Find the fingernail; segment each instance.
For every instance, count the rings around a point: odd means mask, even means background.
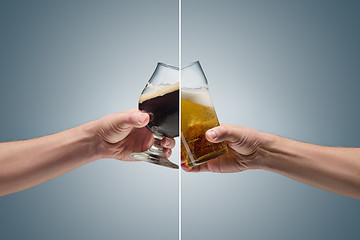
[[[145,115],[147,114],[140,114],[138,118],[138,120],[139,124],[143,124],[145,121],[147,116]]]
[[[211,130],[209,130],[208,132],[207,130],[207,134],[211,139],[215,139],[216,138],[216,134],[215,131]]]

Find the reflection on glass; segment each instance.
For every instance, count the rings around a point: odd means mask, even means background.
[[[225,142],[217,143],[208,142],[205,136],[206,131],[214,127],[219,126],[219,122],[208,90],[208,83],[199,62],[197,61],[182,69],[181,76],[181,153],[189,167],[193,167],[201,164],[227,153],[227,146]]]
[[[155,70],[155,71],[145,87],[139,99],[139,109],[150,114],[150,121],[147,126],[153,133],[155,142],[152,147],[145,152],[139,153],[133,153],[129,155],[136,159],[171,168],[178,168],[178,166],[170,162],[163,153],[163,149],[161,145],[161,140],[165,137],[175,137],[179,136],[179,82],[178,77],[179,75],[178,68],[168,65],[159,62]]]

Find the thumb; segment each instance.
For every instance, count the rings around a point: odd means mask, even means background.
[[[224,125],[219,126],[211,129],[206,132],[206,136],[207,140],[214,143],[218,143],[223,141],[227,141],[228,146],[235,150],[237,152],[243,155],[249,155],[255,152],[259,144],[258,140],[256,139],[255,132],[251,129],[248,128],[224,124]]]
[[[143,112],[138,111],[134,111],[134,112],[127,113],[125,112],[121,114],[119,114],[114,122],[120,130],[121,129],[125,129],[133,127],[137,128],[141,128],[146,126],[149,122],[150,118],[148,114]]]
[[[135,111],[122,112],[109,115],[105,118],[106,123],[101,132],[107,142],[112,143],[116,143],[120,141],[126,137],[134,127],[139,128],[145,127],[148,123],[150,119],[149,115],[137,110]]]

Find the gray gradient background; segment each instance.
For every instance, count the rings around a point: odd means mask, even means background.
[[[237,1],[183,0],[182,60],[184,65],[199,59],[209,81],[210,91],[217,112],[221,122],[246,126],[297,140],[318,144],[334,146],[360,147],[359,123],[360,83],[360,27],[360,1]],[[360,201],[330,193],[260,169],[236,174],[182,174],[183,214],[183,239],[205,239],[209,240],[226,239],[293,239],[360,239]]]
[[[324,145],[360,147],[358,125],[360,116],[358,107],[360,36],[358,26],[360,21],[359,4],[354,1],[206,1],[183,0],[183,65],[199,59],[209,80],[212,97],[221,122],[246,126],[298,140]],[[134,1],[4,1],[0,1],[0,107],[0,142],[38,137],[60,131],[98,118],[106,114],[135,107],[141,90],[153,71],[158,60],[177,65],[178,52],[177,1]],[[144,163],[126,163],[113,160],[102,160],[83,167],[31,189],[0,198],[0,239],[177,239],[178,203],[177,172]],[[356,200],[323,191],[272,173],[261,171],[250,171],[238,174],[182,174],[183,239],[357,239],[360,234],[359,223],[360,203]]]
[[[0,1],[0,8],[0,117],[0,141],[7,141],[33,138],[61,131],[98,118],[110,113],[137,107],[138,98],[143,88],[153,72],[158,61],[178,65],[178,4],[177,0],[139,1],[47,1]],[[178,171],[163,168],[147,163],[127,163],[114,160],[100,160],[33,188],[0,198],[0,240],[27,239],[105,239],[178,239]],[[172,161],[177,161],[178,151],[175,151]]]

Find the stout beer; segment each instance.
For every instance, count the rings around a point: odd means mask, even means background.
[[[187,165],[191,167],[199,165],[217,157],[227,152],[227,146],[225,142],[217,143],[212,143],[207,140],[205,136],[206,131],[214,127],[219,126],[219,122],[212,103],[208,90],[204,88],[198,89],[181,89],[181,130],[182,134],[181,143],[181,152],[186,161]]]
[[[147,127],[153,132],[168,137],[175,137],[179,136],[179,83],[171,85],[159,89],[149,93],[141,94],[139,102],[139,109],[146,112],[150,114],[150,121]]]

